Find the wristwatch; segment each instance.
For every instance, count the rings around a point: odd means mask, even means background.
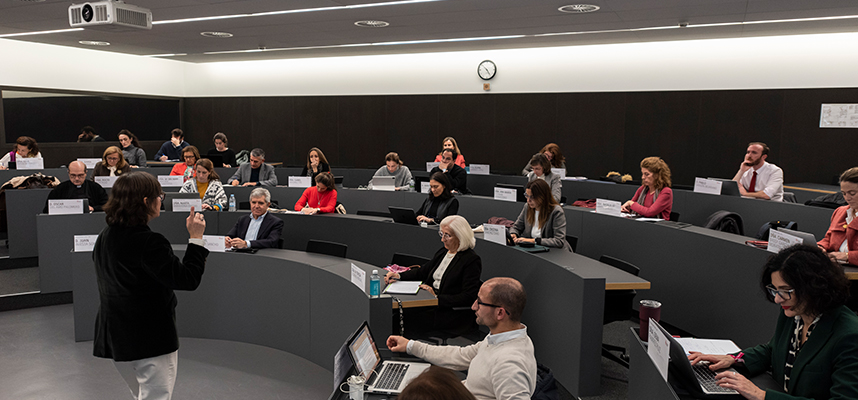
[[[541,245],[541,239],[542,239],[541,237],[537,237],[535,240],[535,241],[537,245]]]

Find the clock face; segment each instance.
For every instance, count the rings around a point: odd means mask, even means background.
[[[497,71],[496,65],[490,60],[485,60],[480,63],[478,67],[478,74],[480,78],[484,80],[488,80],[492,79],[495,75]]]

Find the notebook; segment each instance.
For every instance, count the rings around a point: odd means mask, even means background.
[[[431,365],[427,363],[423,363],[392,361],[382,361],[367,322],[365,320],[361,326],[347,341],[347,347],[349,355],[354,365],[356,372],[364,377],[368,385],[367,391],[371,393],[399,394],[409,382]]]

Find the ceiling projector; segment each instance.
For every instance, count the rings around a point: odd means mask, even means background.
[[[126,28],[151,29],[152,25],[152,14],[150,10],[135,6],[116,0],[108,0],[104,1],[92,2],[80,4],[72,4],[69,8],[69,18],[70,26],[76,28],[90,28],[108,30],[129,30]]]

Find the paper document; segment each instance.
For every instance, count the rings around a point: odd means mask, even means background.
[[[706,354],[725,355],[739,352],[741,350],[735,343],[730,340],[720,339],[709,339],[687,338],[676,338],[676,340],[683,348],[687,354],[692,351],[700,352]]]
[[[422,282],[420,281],[393,281],[385,288],[384,293],[391,294],[415,294],[419,291],[419,287]]]

